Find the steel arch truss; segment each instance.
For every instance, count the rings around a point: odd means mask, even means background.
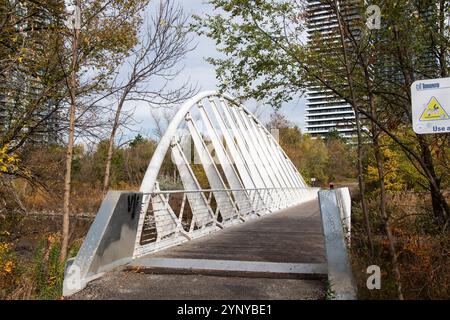
[[[212,90],[198,94],[189,100],[181,107],[172,120],[156,149],[145,175],[140,190],[144,195],[138,226],[135,248],[133,256],[137,257],[256,217],[312,199],[316,196],[316,189],[308,188],[298,171],[270,133],[245,107],[227,95],[220,95]],[[156,179],[168,151],[178,172],[183,188],[182,190],[161,190]]]

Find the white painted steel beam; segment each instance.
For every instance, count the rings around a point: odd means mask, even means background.
[[[223,117],[220,113],[214,101],[210,98],[211,108],[218,123],[221,131],[224,137],[226,144],[225,152],[228,156],[231,162],[230,163],[236,166],[240,176],[241,180],[245,187],[249,189],[257,187],[252,178],[249,168],[244,160],[242,154],[238,150],[235,139],[232,134],[230,129],[226,126],[225,121]],[[227,107],[222,104],[221,104],[222,109]]]
[[[214,148],[215,153],[220,163],[226,177],[228,183],[231,189],[245,189],[235,169],[231,160],[226,152],[224,145],[223,145],[217,132],[214,128],[208,115],[203,105],[199,103],[199,111],[205,126],[209,135]],[[242,191],[232,191],[240,212],[243,217],[249,214],[253,211],[247,193]],[[211,104],[214,103],[213,101],[209,103]]]
[[[227,188],[214,162],[214,160],[207,147],[192,118],[189,112],[186,117],[186,120],[189,131],[193,139],[194,144],[207,177],[209,184],[212,189],[227,189]],[[238,216],[237,209],[231,196],[231,192],[223,191],[212,192],[219,208],[222,217],[226,221],[230,220]]]
[[[243,160],[247,165],[256,188],[266,188],[268,187],[262,178],[259,169],[256,165],[256,161],[253,154],[251,154],[248,148],[247,143],[243,134],[245,130],[241,128],[241,124],[239,120],[232,113],[233,108],[225,107],[223,110],[232,133],[239,151]],[[226,103],[223,104],[227,105]]]
[[[193,216],[189,231],[192,232],[196,226],[201,229],[212,223],[216,224],[216,220],[214,214],[211,209],[206,198],[203,193],[198,194],[188,193],[187,196],[192,212]],[[183,153],[178,141],[174,141],[172,145],[172,157],[173,161],[176,165],[182,180],[184,188],[188,190],[202,190],[188,162]]]
[[[252,146],[260,160],[262,166],[266,171],[272,187],[277,188],[273,193],[273,198],[278,198],[278,207],[286,207],[286,201],[288,196],[290,192],[285,190],[281,190],[282,186],[278,177],[275,173],[272,162],[268,156],[267,151],[263,145],[261,145],[261,139],[260,134],[256,127],[252,124],[254,123],[253,119],[249,119],[249,115],[246,114],[242,107],[239,107],[239,113],[243,122],[246,127],[248,131]]]

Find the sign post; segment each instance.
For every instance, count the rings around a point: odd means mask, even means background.
[[[412,111],[413,131],[419,134],[450,133],[450,78],[437,79],[419,80],[414,82],[411,87]]]

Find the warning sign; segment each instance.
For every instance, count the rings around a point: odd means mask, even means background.
[[[430,101],[427,105],[420,118],[420,121],[445,120],[446,120],[450,118],[444,109],[435,97],[432,97]]]
[[[419,134],[450,133],[450,78],[443,78],[439,79],[435,79],[419,80],[414,82],[411,87],[412,117],[413,130]]]

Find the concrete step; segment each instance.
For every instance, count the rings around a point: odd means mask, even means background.
[[[327,265],[324,263],[288,263],[268,262],[246,261],[220,260],[198,259],[160,258],[146,258],[137,259],[132,263],[128,265],[129,269],[139,270],[146,273],[165,274],[196,274],[226,276],[256,277],[267,278],[292,279],[327,279]]]

